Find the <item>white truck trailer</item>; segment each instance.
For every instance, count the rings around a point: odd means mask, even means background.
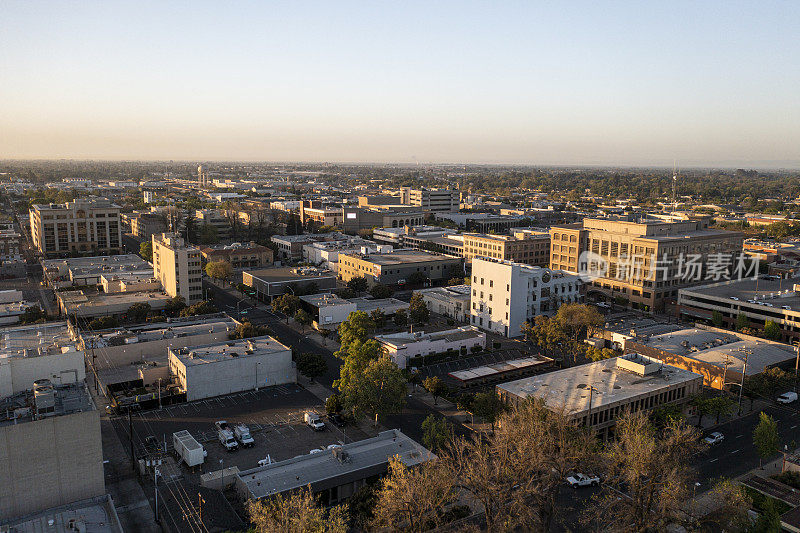
[[[175,450],[178,455],[188,466],[193,467],[203,463],[207,453],[201,444],[186,430],[173,433],[173,443]]]

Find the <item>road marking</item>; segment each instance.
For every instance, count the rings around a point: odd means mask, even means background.
[[[736,439],[741,438],[745,435],[742,434],[735,437]]]
[[[798,426],[796,425],[792,426],[791,425],[790,429],[794,429]]]
[[[729,453],[733,454],[737,453],[741,451],[741,449],[736,449],[738,450],[735,450]]]
[[[711,463],[716,461],[720,458],[715,458],[708,461]]]

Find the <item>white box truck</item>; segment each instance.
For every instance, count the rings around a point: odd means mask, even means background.
[[[234,434],[238,442],[244,447],[250,447],[254,446],[255,442],[250,433],[249,429],[247,425],[243,423],[239,423],[234,426]]]
[[[173,445],[177,454],[188,466],[193,467],[203,463],[207,453],[201,444],[186,430],[173,433]]]
[[[217,429],[218,439],[225,449],[230,452],[237,450],[239,446],[235,438],[234,433],[226,421],[225,420],[214,422]]]
[[[319,415],[314,412],[304,412],[304,420],[307,426],[308,426],[316,431],[321,431],[325,429],[325,425],[320,419]]]

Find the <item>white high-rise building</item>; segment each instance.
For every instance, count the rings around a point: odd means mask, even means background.
[[[553,314],[562,303],[581,302],[583,297],[582,289],[583,283],[579,276],[559,270],[553,271],[545,268],[504,260],[475,257],[472,262],[471,303],[471,324],[482,329],[510,337],[522,336],[521,327],[526,321],[532,321],[535,316]]]
[[[172,233],[164,233],[152,236],[153,264],[155,276],[162,284],[166,293],[173,297],[182,296],[188,306],[202,300],[202,276],[200,250],[196,247],[186,244],[183,238]]]

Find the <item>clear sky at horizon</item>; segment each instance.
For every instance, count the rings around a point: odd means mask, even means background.
[[[660,165],[705,166],[800,167],[800,2],[296,2],[106,2],[0,1],[0,158],[245,160]]]

